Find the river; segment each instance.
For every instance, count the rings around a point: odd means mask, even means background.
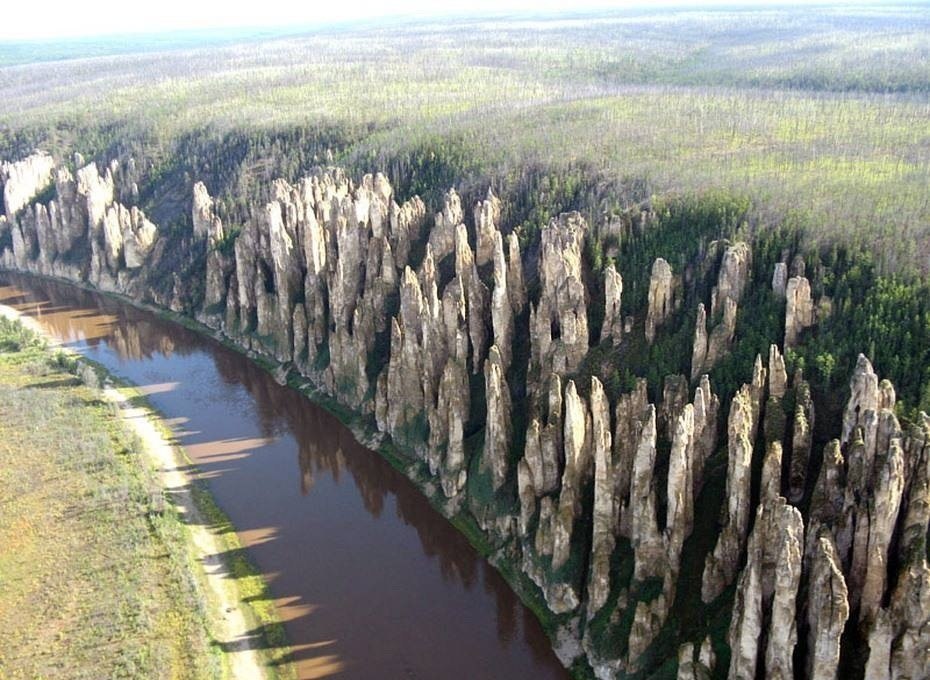
[[[0,274],[0,301],[35,318],[58,340],[138,385],[167,420],[221,508],[228,514],[251,558],[265,576],[289,636],[300,678],[457,679],[567,679],[535,617],[517,599],[506,583],[453,526],[430,506],[416,488],[377,454],[360,445],[337,419],[292,389],[277,385],[270,375],[243,356],[202,335],[124,303],[71,286],[13,274]]]

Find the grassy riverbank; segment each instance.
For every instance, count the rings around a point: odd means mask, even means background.
[[[155,471],[151,442],[142,440],[139,427],[128,422],[123,409],[96,389],[96,371],[87,365],[74,376],[75,360],[47,349],[39,338],[16,323],[0,317],[0,546],[0,678],[26,678],[55,676],[76,678],[121,677],[171,678],[275,677],[292,675],[280,624],[263,582],[243,558],[209,576],[200,561],[212,553],[242,554],[229,523],[202,488],[190,484],[164,492],[162,474]],[[250,635],[232,639],[226,619],[239,617]],[[183,493],[194,507],[184,508]],[[123,407],[140,405],[133,397]]]

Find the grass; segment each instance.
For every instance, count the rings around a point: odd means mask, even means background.
[[[120,677],[189,678],[222,678],[223,668],[219,652],[212,646],[185,549],[183,524],[170,507],[160,504],[160,491],[152,473],[140,464],[138,445],[123,431],[112,408],[65,371],[51,366],[41,345],[31,343],[0,357],[0,539],[5,547],[0,562],[0,675],[14,679],[63,675],[76,678]]]
[[[223,646],[210,636],[210,601],[191,541],[190,528],[163,492],[157,475],[143,455],[142,443],[125,427],[114,404],[101,398],[96,387],[98,368],[46,348],[40,338],[17,323],[0,318],[0,541],[4,546],[0,568],[0,678],[64,677],[79,678],[225,678],[230,674]],[[244,555],[232,527],[201,485],[192,489],[201,518],[212,527],[221,551],[229,556],[230,585],[237,597],[249,603],[246,613],[250,627],[261,631],[268,677],[291,677],[286,643],[265,584]],[[141,394],[128,394],[133,405],[140,405]]]

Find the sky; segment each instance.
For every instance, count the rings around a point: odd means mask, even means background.
[[[450,3],[436,0],[219,0],[5,0],[0,23],[0,41],[85,37],[126,33],[150,33],[159,31],[250,27],[265,28],[314,26],[328,23],[394,16],[436,16],[446,13],[479,13],[519,11],[553,11],[563,9],[596,9],[637,6],[684,6],[693,7],[734,4],[734,0],[661,0],[649,2],[630,0],[582,0],[575,2],[552,0],[469,0],[464,3]],[[782,0],[736,0],[743,5],[789,4]]]

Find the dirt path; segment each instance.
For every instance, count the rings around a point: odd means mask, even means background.
[[[193,555],[202,568],[202,580],[209,592],[203,594],[212,637],[225,649],[231,677],[244,680],[263,680],[266,676],[262,659],[258,651],[258,638],[250,632],[249,620],[236,592],[235,579],[231,578],[226,563],[219,556],[225,549],[202,516],[191,491],[192,477],[186,470],[188,461],[183,451],[164,435],[156,415],[149,408],[132,406],[130,401],[118,388],[107,385],[102,390],[105,398],[119,406],[119,414],[130,431],[136,435],[143,444],[145,455],[158,472],[163,491],[170,493],[180,515],[185,519],[190,535],[190,544]],[[45,337],[52,346],[58,345],[35,320],[8,306],[0,305],[0,315],[20,321],[23,325]]]

